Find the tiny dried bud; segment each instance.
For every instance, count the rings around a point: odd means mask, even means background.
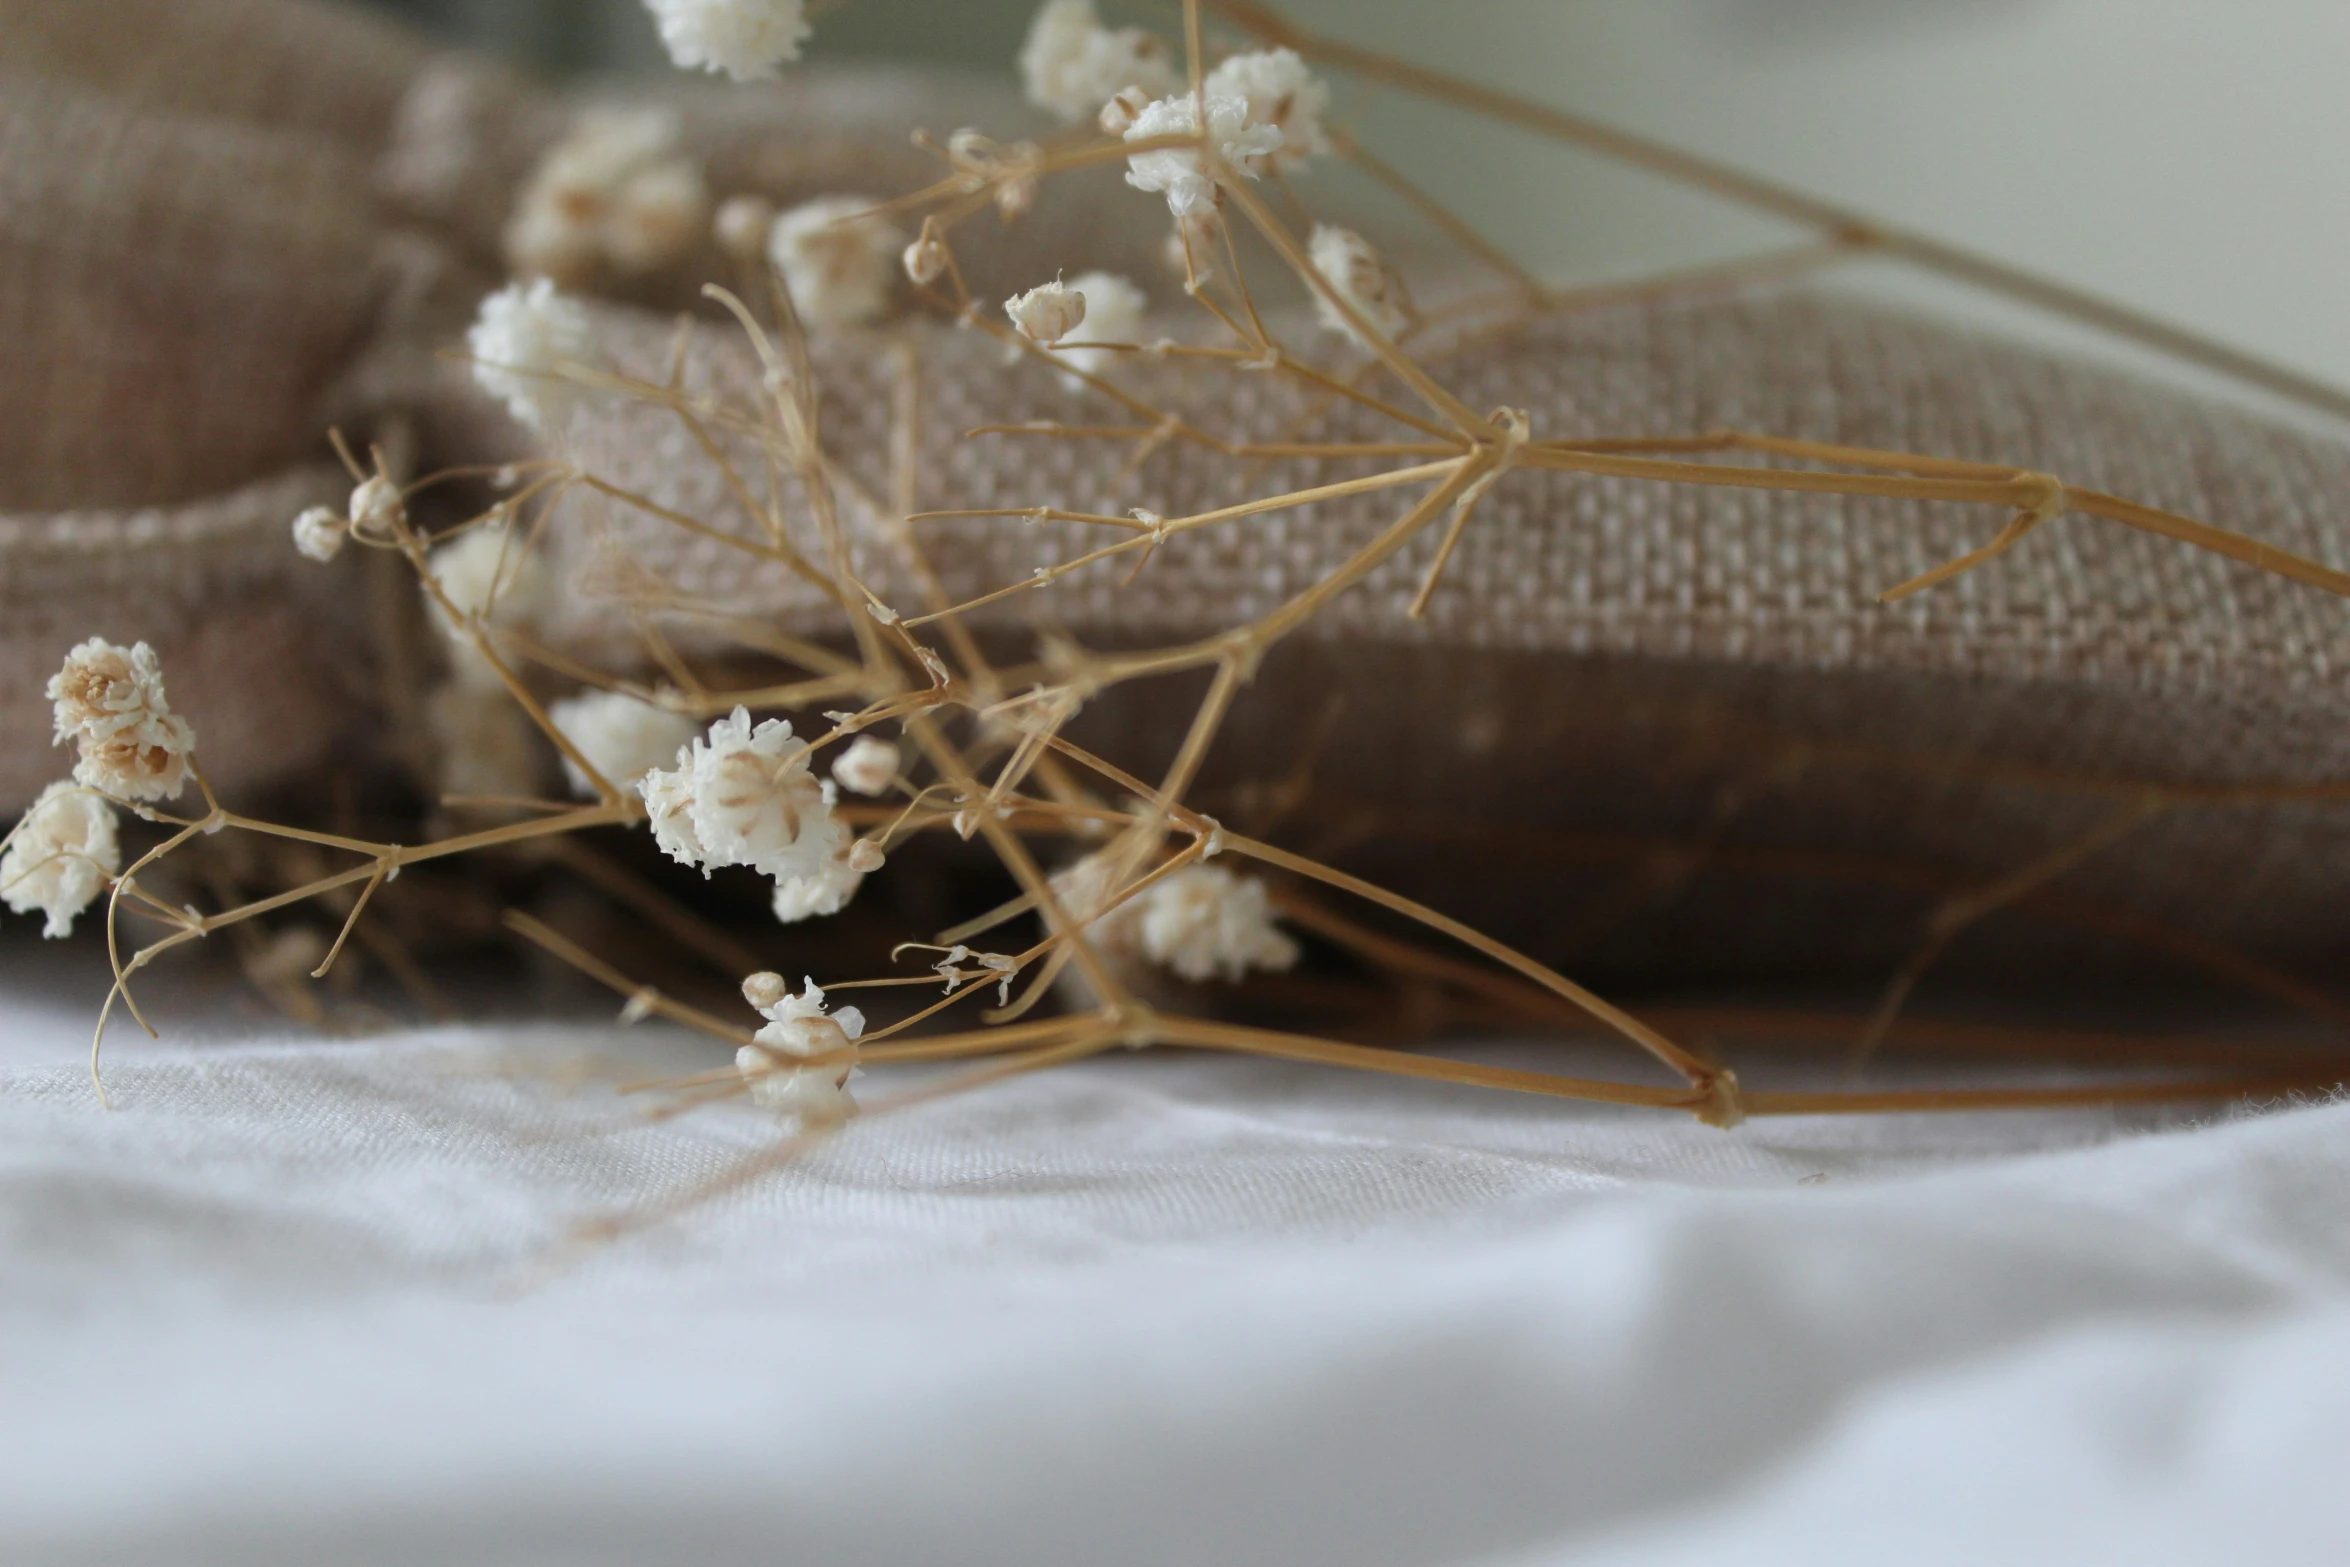
[[[945,272],[949,260],[946,245],[932,232],[926,230],[906,247],[902,257],[904,268],[909,279],[918,286],[925,286],[935,281]]]
[[[301,512],[293,522],[292,532],[297,551],[306,558],[323,563],[333,560],[340,552],[347,537],[347,523],[329,507],[315,506]]]
[[[777,972],[763,971],[748,976],[742,983],[742,994],[750,1005],[763,1012],[778,1006],[786,995],[790,993],[788,982]]]
[[[886,792],[898,773],[900,762],[899,747],[889,742],[870,737],[859,737],[833,761],[832,774],[842,787],[860,795],[878,796]]]
[[[886,855],[872,840],[860,838],[853,843],[848,854],[848,864],[850,869],[860,874],[870,874],[883,868],[886,862]]]
[[[1008,299],[1005,304],[1006,313],[1020,332],[1031,341],[1047,347],[1057,343],[1085,320],[1087,305],[1084,294],[1057,280]]]
[[[398,487],[387,478],[379,474],[364,480],[352,493],[348,513],[351,530],[360,534],[387,537],[404,518],[404,507]]]
[[[715,240],[725,253],[739,261],[754,262],[759,259],[777,216],[777,210],[773,203],[757,195],[743,194],[728,198],[717,210],[713,227]]]
[[[1108,135],[1122,138],[1153,100],[1152,95],[1138,86],[1128,86],[1120,91],[1101,108],[1099,116],[1100,128]]]

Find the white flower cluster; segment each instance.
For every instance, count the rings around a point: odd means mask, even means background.
[[[1359,316],[1382,335],[1392,340],[1409,326],[1415,314],[1406,287],[1369,242],[1353,231],[1328,225],[1316,225],[1309,238],[1309,257],[1316,271]],[[1322,325],[1367,348],[1365,335],[1325,296],[1317,291],[1314,302]]]
[[[782,212],[768,231],[768,259],[782,279],[803,322],[812,327],[856,326],[879,320],[890,308],[893,283],[908,241],[903,232],[883,218],[870,215],[880,200],[851,194],[817,198]]]
[[[648,274],[677,260],[699,243],[707,220],[709,194],[697,163],[680,150],[678,117],[664,109],[591,109],[547,152],[522,189],[503,237],[506,258],[517,274],[549,278],[564,286],[582,286],[606,268],[624,275]]]
[[[1194,218],[1216,207],[1219,187],[1197,150],[1190,147],[1162,147],[1130,155],[1126,182],[1139,190],[1163,194],[1177,220]],[[1247,99],[1236,95],[1210,93],[1206,99],[1206,137],[1222,163],[1253,180],[1283,144],[1283,132],[1275,125],[1251,120]],[[1200,101],[1188,91],[1157,99],[1137,114],[1122,138],[1129,144],[1180,136],[1201,137]]]
[[[61,780],[48,786],[25,815],[0,858],[0,898],[19,915],[40,911],[45,915],[44,935],[55,939],[69,935],[76,917],[98,899],[121,864],[116,821],[111,805],[73,782]]]
[[[75,741],[80,754],[72,777],[84,786],[127,800],[155,800],[177,796],[185,785],[196,738],[190,725],[169,707],[157,656],[144,641],[126,649],[93,637],[72,650],[45,690],[52,703],[56,742]]]
[[[810,29],[803,0],[645,0],[674,64],[683,69],[723,72],[738,82],[773,76],[781,63],[796,60]]]
[[[856,1041],[865,1029],[863,1015],[854,1006],[827,1013],[824,994],[811,978],[804,980],[804,992],[793,996],[781,976],[770,972],[751,975],[743,982],[743,996],[769,1020],[754,1037],[756,1042],[739,1048],[735,1062],[756,1103],[797,1119],[804,1128],[838,1125],[856,1114],[857,1106],[846,1085],[856,1073]]]
[[[693,718],[661,708],[624,693],[591,690],[553,703],[547,711],[554,726],[609,783],[626,788],[634,785],[644,774],[663,765],[689,745],[699,727]],[[566,756],[563,769],[575,794],[591,798],[595,791],[586,774]]]
[[[1285,173],[1297,171],[1310,157],[1328,154],[1332,148],[1321,120],[1331,102],[1327,85],[1312,75],[1294,49],[1279,48],[1230,56],[1205,77],[1203,87],[1211,97],[1226,96],[1243,101],[1249,121],[1281,131],[1281,144],[1269,154],[1272,166]]]
[[[649,770],[638,783],[656,840],[674,860],[708,870],[722,866],[749,866],[782,882],[826,876],[847,851],[847,829],[833,811],[829,787],[814,777],[807,763],[808,745],[793,738],[789,722],[771,719],[754,726],[746,709],[738,708],[678,753],[673,768]]]
[[[1264,883],[1213,866],[1189,865],[1108,911],[1110,868],[1105,851],[1082,859],[1051,877],[1055,895],[1071,918],[1085,924],[1087,938],[1112,957],[1142,957],[1194,982],[1217,978],[1237,982],[1251,970],[1286,971],[1300,956],[1296,943],[1276,927]]]
[[[1183,84],[1167,46],[1155,36],[1139,28],[1108,29],[1102,25],[1092,0],[1047,0],[1035,15],[1017,60],[1027,100],[1072,124],[1091,115],[1126,88],[1141,88],[1149,98],[1172,94]]]
[[[596,341],[586,311],[578,302],[559,293],[551,280],[543,277],[527,282],[514,282],[484,298],[467,338],[476,382],[505,405],[517,420],[547,436],[561,433],[585,397],[585,388],[561,374],[563,364],[594,365],[598,358]]]
[[[1087,311],[1087,301],[1082,293],[1056,280],[1007,299],[1004,309],[1018,331],[1029,340],[1045,346],[1056,344],[1084,321]]]

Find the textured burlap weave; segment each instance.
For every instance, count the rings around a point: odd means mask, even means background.
[[[1572,949],[1611,942],[1625,962],[1661,969],[1674,949],[1739,950],[1738,968],[1768,974],[1840,951],[1865,964],[1908,939],[1909,922],[1851,918],[1854,884],[1916,896],[1887,865],[1793,878],[1782,859],[1770,901],[1736,900],[1738,931],[1586,930],[1575,909],[1607,901],[1607,842],[1514,853],[1552,829],[1704,840],[1731,793],[1740,851],[1856,855],[1980,877],[2005,873],[2087,829],[2119,803],[2112,794],[1968,780],[1983,769],[2030,767],[2125,783],[2339,779],[2350,764],[2350,606],[2203,552],[2087,517],[2066,517],[1990,567],[1894,608],[1875,594],[1988,538],[2004,517],[1956,505],[1764,493],[1522,471],[1492,491],[1420,624],[1404,613],[1436,545],[1436,530],[1331,606],[1272,661],[1236,713],[1208,781],[1280,770],[1333,696],[1344,702],[1318,771],[1337,799],[1378,808],[1363,851],[1393,881]],[[1776,291],[1548,319],[1437,365],[1471,407],[1525,407],[1543,437],[1744,430],[2030,467],[2213,521],[2339,566],[2350,560],[2336,505],[2350,493],[2350,449],[2114,374],[1805,291]],[[1121,448],[1023,435],[963,439],[973,425],[1125,417],[1033,364],[1007,370],[995,345],[943,330],[921,335],[923,508],[1030,506],[1174,516],[1371,470],[1370,462],[1244,466],[1173,447],[1118,485]],[[1115,559],[967,617],[1019,653],[1047,626],[1097,647],[1198,638],[1272,611],[1394,520],[1414,490],[1315,504],[1170,539],[1133,584]],[[2064,884],[2135,915],[2314,961],[2343,952],[2333,901],[2350,875],[2350,814],[2339,807],[2193,809],[2147,828]],[[580,500],[558,547],[587,562],[606,536],[690,595],[825,628],[817,594],[787,572],[609,502]],[[665,505],[745,531],[720,475],[666,412],[607,402],[575,430],[575,451],[594,470]],[[925,549],[955,600],[1003,587],[1106,541],[1100,530],[1014,518],[923,523]],[[884,496],[894,361],[863,344],[817,350],[829,444],[869,493]],[[1305,399],[1268,376],[1179,371],[1136,359],[1119,378],[1216,432],[1265,438],[1299,428]],[[1104,697],[1083,731],[1131,756],[1172,750],[1196,682],[1158,682]],[[688,383],[727,399],[749,395],[752,362],[735,332],[712,326],[693,339]],[[852,506],[863,574],[903,613],[924,607],[869,515]],[[640,372],[666,362],[670,324],[614,310],[601,332]],[[572,599],[573,640],[608,649],[627,635],[611,607]],[[1374,416],[1351,410],[1301,428],[1308,438],[1391,439]],[[1488,852],[1440,848],[1445,823],[1483,828]],[[1703,928],[1725,904],[1718,897],[1681,912]]]
[[[1986,510],[1516,473],[1493,491],[1420,625],[1403,617],[1434,537],[1373,575],[1268,662],[1211,763],[1209,786],[1289,768],[1328,708],[1315,819],[1334,853],[1554,954],[1672,973],[1690,951],[1737,952],[1727,972],[1877,964],[1909,938],[1919,895],[2010,870],[2089,827],[2115,799],[1970,773],[2024,765],[2115,780],[2338,779],[2350,762],[2350,608],[2307,589],[2093,519],[2066,517],[1987,570],[1892,609],[1875,592],[1986,539],[2002,519]],[[488,281],[513,191],[580,103],[296,0],[0,0],[0,301],[15,347],[0,429],[0,796],[12,807],[58,773],[37,688],[66,646],[90,633],[155,641],[220,780],[298,773],[354,710],[329,672],[367,658],[317,605],[334,584],[287,547],[291,512],[336,487],[319,463],[322,420],[416,414],[426,462],[515,450],[516,433],[432,364]],[[1435,364],[1469,405],[1526,407],[1541,437],[1748,430],[2040,468],[2349,566],[2350,449],[2115,375],[1814,294],[1779,291],[1548,319]],[[1182,512],[1365,470],[1294,462],[1256,471],[1172,447],[1117,486],[1124,451],[1109,444],[961,435],[976,424],[1125,416],[967,334],[921,326],[922,505]],[[2343,958],[2350,812],[2272,807],[2177,812],[2067,878],[2066,895],[2320,968]],[[934,172],[904,127],[1023,126],[997,93],[924,80],[812,72],[757,93],[665,92],[717,192],[896,191]],[[1012,655],[1049,624],[1095,646],[1199,636],[1271,610],[1394,517],[1404,495],[1284,512],[1170,541],[1129,588],[1117,563],[989,608],[974,623]],[[806,590],[621,508],[576,504],[555,539],[565,570],[587,562],[603,529],[680,588],[824,630]],[[1099,202],[1100,184],[969,250],[987,293],[1053,268],[1111,264],[1177,294],[1138,254],[1156,238],[1139,197]],[[659,413],[604,404],[577,431],[576,450],[600,473],[726,528],[745,526],[697,448]],[[820,350],[828,446],[869,491],[883,495],[896,358],[859,341]],[[1085,529],[1010,521],[925,523],[925,541],[955,598],[1006,585],[1102,540]],[[1308,405],[1275,378],[1132,363],[1114,373],[1214,430],[1263,437],[1296,432]],[[1122,691],[1086,714],[1082,732],[1142,765],[1168,748],[1197,682]],[[618,358],[657,372],[672,318],[613,306],[600,319]],[[688,358],[698,384],[740,393],[749,360],[729,327],[702,325]],[[902,611],[920,609],[871,512],[851,503],[862,571]],[[631,656],[611,607],[577,602],[560,632],[609,659]],[[666,308],[724,269],[707,252],[628,292]],[[1365,415],[1322,412],[1302,433],[1353,440],[1393,433]],[[1672,848],[1718,841],[1702,870],[1670,874]],[[2011,940],[2018,963],[2044,950],[2028,921]]]

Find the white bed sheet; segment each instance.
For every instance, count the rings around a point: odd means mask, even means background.
[[[99,1113],[75,1059],[86,1014],[23,1000],[0,1011],[0,1559],[12,1563],[1348,1563],[2339,1563],[2350,1558],[2350,1104],[2316,1104],[2163,1129],[2110,1113],[1758,1123],[1725,1135],[1670,1118],[1251,1062],[1123,1056],[866,1122],[799,1166],[550,1274],[539,1266],[571,1222],[682,1188],[768,1140],[756,1115],[727,1108],[652,1127],[608,1091],[617,1076],[694,1059],[689,1047],[600,1027],[448,1030],[337,1044],[265,1036],[126,1050],[111,1075],[121,1108]]]

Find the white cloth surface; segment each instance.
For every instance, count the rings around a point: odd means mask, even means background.
[[[2109,1112],[1762,1122],[1726,1134],[1672,1118],[1257,1062],[1124,1055],[865,1120],[796,1166],[555,1269],[543,1265],[574,1219],[657,1202],[773,1141],[769,1122],[732,1106],[652,1125],[610,1086],[631,1073],[709,1065],[700,1047],[605,1027],[443,1030],[332,1044],[264,1037],[144,1046],[116,1057],[105,1114],[74,1059],[86,1014],[0,1005],[0,1559],[12,1563],[1348,1563],[2341,1563],[2350,1549],[2350,1105],[2333,1102],[2161,1126]]]

